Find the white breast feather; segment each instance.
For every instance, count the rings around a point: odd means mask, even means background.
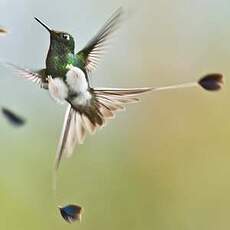
[[[85,76],[84,72],[80,69],[76,67],[72,66],[69,66],[69,70],[66,75],[66,80],[67,86],[63,80],[59,78],[54,78],[53,80],[50,76],[48,79],[49,83],[49,91],[52,98],[56,101],[60,103],[64,103],[66,98],[68,98],[68,93],[69,89],[77,94],[76,99],[75,97],[72,101],[73,105],[87,105],[92,96],[88,90],[88,83]]]
[[[85,76],[84,72],[79,68],[72,66],[68,72],[67,71],[66,77],[66,81],[69,86],[71,90],[77,93],[85,93],[88,89],[88,83]]]
[[[59,103],[64,103],[66,98],[68,97],[68,89],[66,85],[65,84],[62,79],[58,78],[54,78],[54,80],[52,77],[48,77],[48,86],[49,92],[52,98]]]
[[[78,94],[78,95],[75,99],[74,97],[73,104],[76,105],[87,105],[92,96],[91,95],[88,91],[85,91],[85,92]]]

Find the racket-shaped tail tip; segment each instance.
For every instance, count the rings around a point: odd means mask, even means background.
[[[71,223],[75,222],[76,221],[81,221],[82,214],[83,210],[83,208],[77,205],[76,205],[70,204],[72,205],[68,205],[61,207],[60,206],[58,207],[61,215],[66,222]]]
[[[8,121],[10,124],[16,127],[20,127],[24,125],[25,125],[26,121],[26,120],[17,114],[8,109],[3,107],[2,109],[1,107],[1,111],[3,115]]]
[[[224,82],[224,76],[222,74],[218,73],[211,73],[213,74],[208,74],[201,78],[198,83],[202,88],[208,91],[217,91],[222,89]]]

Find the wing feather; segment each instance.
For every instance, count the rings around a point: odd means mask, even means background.
[[[88,74],[89,73],[96,69],[97,66],[102,56],[105,54],[109,39],[110,39],[113,34],[118,28],[119,24],[120,24],[123,13],[123,10],[124,9],[120,8],[116,10],[112,16],[99,31],[93,39],[89,41],[85,47],[80,51],[76,54],[79,60],[80,59],[83,63],[83,65]]]
[[[6,63],[6,65],[11,67],[15,70],[18,75],[27,80],[29,80],[38,85],[42,88],[48,89],[48,83],[46,79],[46,77],[44,73],[44,69],[43,69],[37,72],[33,71],[32,71],[28,69],[23,68],[11,63]]]

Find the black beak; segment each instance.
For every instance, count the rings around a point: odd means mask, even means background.
[[[33,18],[46,29],[51,33],[52,30],[46,25],[36,17]]]

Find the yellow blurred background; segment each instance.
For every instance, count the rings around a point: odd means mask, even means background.
[[[69,32],[76,37],[78,50],[85,45],[117,7],[123,6],[126,12],[126,18],[109,51],[92,77],[91,82],[93,86],[108,87],[127,87],[162,86],[184,82],[195,81],[205,74],[212,72],[222,72],[225,76],[226,82],[224,90],[218,93],[209,93],[197,88],[154,93],[143,97],[142,103],[130,105],[125,113],[121,113],[102,130],[92,137],[88,137],[84,145],[78,147],[73,158],[62,162],[58,177],[57,204],[77,203],[84,207],[82,223],[67,225],[59,214],[52,188],[52,168],[57,143],[62,124],[65,107],[55,104],[46,92],[21,79],[4,67],[0,67],[0,105],[7,106],[28,119],[27,125],[19,129],[12,128],[1,115],[0,120],[0,163],[0,229],[9,230],[91,229],[174,230],[224,230],[230,228],[230,141],[230,116],[228,75],[230,75],[230,25],[230,2],[226,0],[177,0],[173,1],[165,0],[158,1],[152,0],[135,1],[127,0],[70,0],[62,1],[0,0],[0,24],[9,29],[9,35],[0,38],[0,58],[31,69],[38,69],[43,67],[49,43],[49,34],[34,21],[33,16],[40,18],[52,28]]]

